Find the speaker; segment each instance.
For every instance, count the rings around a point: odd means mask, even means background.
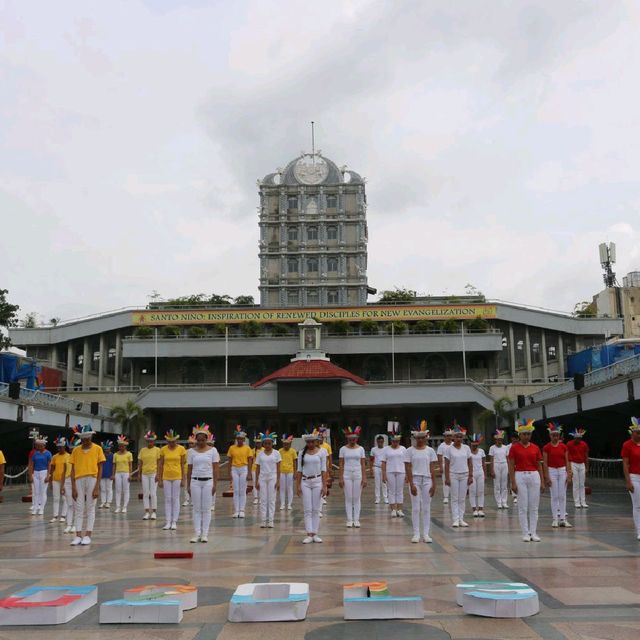
[[[574,388],[577,392],[577,390],[581,390],[584,386],[584,374],[580,373],[576,373],[574,376]]]
[[[98,415],[99,411],[99,403],[97,402],[91,402],[90,407],[90,413],[93,415]]]
[[[525,396],[523,395],[518,395],[517,398],[517,404],[518,408],[524,408],[525,406]]]
[[[19,382],[10,382],[9,384],[9,388],[8,395],[9,393],[9,398],[17,400],[20,396],[20,392],[21,386]]]

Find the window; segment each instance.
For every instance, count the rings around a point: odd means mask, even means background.
[[[297,209],[298,207],[298,197],[296,196],[289,196],[287,200],[289,209]]]
[[[288,227],[287,233],[288,235],[288,240],[291,241],[296,241],[298,238],[298,231],[296,227]]]
[[[337,208],[337,195],[327,195],[326,200],[327,204],[327,208]]]
[[[307,228],[307,239],[310,241],[317,241],[318,239],[318,228],[314,226],[311,226]]]
[[[328,272],[333,273],[337,272],[338,270],[338,258],[334,257],[331,257],[327,259],[327,268]]]
[[[327,303],[330,304],[338,304],[338,292],[335,290],[329,290],[327,293]]]
[[[319,302],[319,298],[318,291],[315,289],[311,289],[307,291],[307,303],[310,305],[317,305]]]
[[[530,331],[531,357],[531,363],[535,365],[540,363],[542,358],[541,347],[541,343],[542,337],[540,331],[532,328]]]
[[[298,271],[298,260],[295,258],[289,258],[287,262],[287,269],[288,273],[297,273]]]
[[[312,273],[314,273],[318,271],[318,267],[319,263],[317,258],[309,258],[307,261],[307,272]]]
[[[556,346],[551,344],[548,348],[548,359],[551,360],[555,360],[557,357],[556,350]]]
[[[82,353],[75,355],[75,367],[78,368],[82,368],[84,360],[84,357]]]
[[[337,240],[338,234],[338,230],[336,226],[332,225],[331,225],[327,227],[327,239],[330,240]]]
[[[287,292],[287,298],[288,304],[293,305],[298,304],[299,300],[299,292],[296,290],[291,290]]]

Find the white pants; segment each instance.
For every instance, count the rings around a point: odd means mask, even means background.
[[[247,466],[232,467],[232,480],[234,513],[243,512],[245,511],[246,501],[247,479]]]
[[[190,484],[194,531],[197,536],[208,536],[211,519],[211,510],[213,494],[213,478],[205,481],[192,479]]]
[[[294,473],[281,473],[280,480],[280,501],[281,507],[291,507],[293,500]]]
[[[60,516],[64,518],[68,512],[69,504],[66,494],[63,498],[61,491],[64,482],[52,480],[53,515],[54,518]],[[62,507],[60,510],[60,504],[62,498]],[[66,489],[66,482],[65,487]]]
[[[305,530],[307,534],[317,534],[319,531],[322,485],[322,476],[317,478],[301,479],[301,486],[303,505]]]
[[[423,537],[429,535],[430,529],[430,517],[431,497],[429,494],[432,484],[431,477],[413,475],[413,482],[417,489],[417,495],[410,494],[411,498],[412,512],[412,523],[414,536],[420,536],[420,525],[422,524]]]
[[[471,507],[475,509],[478,508],[482,509],[484,507],[485,485],[485,474],[481,471],[478,473],[474,473],[473,478],[473,482],[469,487],[469,496]]]
[[[584,463],[579,463],[571,462],[572,474],[573,501],[576,506],[578,505],[585,506],[586,504],[585,490],[586,466]]]
[[[498,506],[503,505],[507,506],[508,492],[508,463],[504,462],[496,463],[494,460],[493,469],[495,476],[493,485],[495,501]]]
[[[112,478],[102,478],[100,481],[100,497],[101,503],[111,504],[113,498],[113,482]]]
[[[536,471],[515,471],[515,478],[517,487],[518,509],[519,521],[523,535],[537,535],[537,530],[538,512],[540,497],[540,474]]]
[[[355,522],[359,521],[361,508],[362,477],[360,469],[356,470],[345,470],[343,475],[344,479],[344,485],[345,505],[347,521]]]
[[[164,497],[165,519],[167,524],[177,523],[180,511],[180,496],[181,480],[165,480],[163,482]]]
[[[453,522],[459,521],[464,519],[469,474],[466,472],[462,473],[458,472],[452,473],[450,471],[450,494],[451,498],[450,505]]]
[[[153,474],[142,474],[141,479],[142,477],[143,506],[145,510],[150,510],[157,511],[157,492],[156,473]]]
[[[188,488],[185,483],[184,491],[184,495],[183,502],[190,503],[191,501],[191,497],[189,494]],[[185,477],[186,475],[186,470],[185,472]]]
[[[441,471],[443,490],[443,499],[448,499],[450,496],[450,488],[445,482],[444,464],[445,464],[444,458],[443,457],[442,464],[442,471]]]
[[[386,502],[388,498],[388,489],[387,484],[382,481],[382,471],[381,467],[374,466],[374,499],[379,500],[381,496],[384,500]]]
[[[276,502],[276,475],[266,475],[260,474],[259,483],[260,481],[260,488],[259,493],[261,522],[273,522]]]
[[[549,467],[548,471],[551,484],[550,490],[551,504],[551,510],[553,519],[564,520],[566,515],[566,492],[567,478],[566,467]]]
[[[401,472],[387,472],[387,478],[388,496],[390,504],[395,505],[401,505],[403,502],[403,489],[405,481],[405,473]]]
[[[45,482],[47,475],[47,469],[33,472],[33,479],[32,508],[37,511],[44,510],[47,500],[47,485]]]
[[[115,504],[116,508],[127,508],[130,497],[130,493],[129,472],[119,472],[115,474]]]
[[[75,524],[78,536],[84,530],[89,532],[93,530],[95,519],[95,512],[97,499],[93,497],[93,492],[96,486],[97,479],[93,476],[85,476],[75,480],[77,494],[75,520]],[[86,516],[86,528],[83,530],[83,522]]]
[[[640,535],[640,474],[630,474],[630,478],[634,491],[630,495],[632,501],[633,517],[634,523],[636,530],[636,535]]]

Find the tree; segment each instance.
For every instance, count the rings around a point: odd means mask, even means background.
[[[256,337],[259,333],[261,329],[261,324],[254,320],[250,320],[242,323],[241,327],[243,334],[247,337]]]
[[[349,322],[342,320],[337,320],[328,323],[328,333],[338,335],[346,335],[352,327]]]
[[[182,334],[182,330],[179,326],[168,325],[162,327],[161,331],[163,336],[169,338],[177,337]]]
[[[483,317],[477,317],[467,322],[464,328],[470,332],[486,332],[489,327],[489,323]]]
[[[134,336],[138,338],[151,338],[154,334],[154,330],[152,327],[144,325],[146,326],[141,326],[136,328],[134,332]]]
[[[122,427],[123,433],[127,433],[138,438],[142,435],[146,426],[147,422],[143,409],[132,400],[127,400],[124,405],[112,407],[111,415]]]
[[[416,291],[405,288],[394,287],[394,290],[383,290],[379,299],[378,302],[386,303],[391,302],[410,302],[416,300]]]
[[[378,332],[378,322],[369,319],[365,319],[360,323],[360,327],[362,334],[368,335],[377,334]]]
[[[39,323],[37,313],[33,312],[28,312],[20,322],[22,328],[33,328],[37,327]]]
[[[408,328],[408,324],[403,321],[395,321],[387,324],[386,329],[389,334],[391,334],[392,330],[394,335],[401,335],[407,332]]]
[[[467,283],[464,288],[465,290],[465,294],[469,296],[475,296],[483,299],[484,301],[485,297],[484,294],[472,284],[471,283]]]
[[[426,333],[432,333],[436,329],[436,325],[432,320],[423,319],[416,322],[414,326],[414,332],[419,334]]]
[[[54,327],[58,325],[61,319],[58,317],[54,317],[49,320],[49,324]]]
[[[504,396],[495,400],[493,404],[493,408],[484,410],[479,416],[479,422],[486,429],[499,426],[501,422],[509,416],[509,415],[512,404],[511,398]]]
[[[253,306],[255,304],[253,296],[247,295],[241,295],[236,297],[233,301],[233,305],[249,306]]]
[[[11,342],[8,336],[3,333],[2,329],[16,326],[17,322],[17,313],[19,309],[19,306],[10,304],[6,299],[7,290],[0,289],[0,350],[9,348],[11,346]]]
[[[579,318],[594,317],[597,315],[597,311],[596,306],[594,302],[583,301],[576,303],[572,315]]]

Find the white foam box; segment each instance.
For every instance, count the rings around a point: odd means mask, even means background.
[[[520,618],[532,616],[539,612],[539,603],[538,594],[532,589],[507,592],[505,591],[485,592],[473,591],[465,593],[463,597],[463,611],[467,614],[497,618]]]
[[[197,607],[198,591],[196,587],[191,585],[177,584],[151,584],[149,585],[143,585],[129,589],[124,592],[124,599],[128,601],[151,600],[178,600],[183,611],[193,609]]]
[[[250,583],[239,585],[232,596],[229,606],[228,620],[232,622],[296,621],[305,619],[309,603],[309,585],[305,583]]]
[[[464,593],[473,591],[480,592],[504,591],[505,590],[511,591],[526,590],[530,589],[529,585],[524,583],[514,582],[486,581],[476,581],[474,582],[460,583],[456,585],[456,601],[459,606],[463,606],[463,597]]]
[[[122,599],[104,602],[100,605],[99,624],[105,624],[116,623],[120,624],[135,623],[174,624],[179,623],[183,617],[182,607],[178,600],[141,600],[135,601]]]
[[[365,597],[343,598],[344,620],[389,619],[424,619],[423,597],[417,596],[398,597],[392,596],[384,596],[382,597]]]
[[[65,624],[93,606],[97,604],[97,586],[33,586],[0,600],[0,625],[52,625]]]

